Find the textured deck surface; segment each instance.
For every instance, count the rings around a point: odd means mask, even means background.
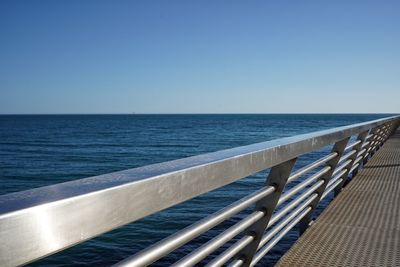
[[[281,259],[276,266],[400,266],[400,131],[396,132],[369,161],[366,165],[332,202],[315,222],[301,237],[296,243]]]

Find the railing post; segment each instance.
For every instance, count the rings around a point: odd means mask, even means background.
[[[393,127],[392,134],[394,134],[399,127],[400,125],[400,118],[398,119],[397,119],[393,122],[394,126]]]
[[[380,145],[382,145],[385,141],[388,136],[389,136],[390,130],[390,125],[391,125],[390,122],[384,124],[385,126],[385,128],[384,128],[382,136]]]
[[[391,123],[390,122],[385,124],[385,129],[384,129],[380,144],[381,147],[385,142],[389,136],[390,134]]]
[[[378,130],[379,127],[375,127],[370,130],[370,135],[371,133],[372,137],[368,139],[369,143],[365,148],[366,148],[365,156],[364,154],[363,164],[365,165],[369,159],[371,152],[376,141],[374,140],[377,138],[377,134]]]
[[[336,197],[340,192],[341,192],[342,188],[346,183],[348,181],[348,177],[350,173],[350,171],[353,167],[355,163],[355,161],[358,157],[358,153],[360,152],[365,141],[365,139],[368,134],[369,130],[363,132],[358,135],[356,141],[361,141],[358,145],[354,146],[352,150],[353,150],[357,151],[350,157],[349,158],[351,161],[346,168],[346,172],[343,175],[343,181],[334,189],[334,193]],[[362,162],[360,159],[359,164],[363,163]]]
[[[372,142],[369,153],[369,157],[372,157],[376,151],[378,147],[380,140],[381,134],[382,136],[382,131],[384,126],[378,126],[375,131],[374,134]]]
[[[390,122],[389,125],[389,130],[388,134],[387,139],[395,132],[396,126],[396,120],[395,122],[394,120]]]
[[[299,224],[299,228],[300,234],[303,234],[308,227],[312,219],[312,216],[320,200],[335,169],[339,161],[350,138],[348,137],[344,139],[335,143],[334,147],[333,147],[331,152],[335,152],[338,154],[337,156],[326,163],[327,166],[331,167],[331,169],[319,179],[324,181],[324,183],[315,191],[318,195],[314,201],[310,204],[311,209],[309,213],[301,220]]]
[[[364,163],[365,165],[369,158],[373,156],[374,154],[379,148],[389,137],[392,133],[396,127],[396,123],[394,122],[390,122],[376,127],[371,130],[371,134],[374,136],[370,139],[370,143],[367,147],[366,154],[365,152],[364,158],[363,165]]]
[[[297,158],[295,158],[280,164],[271,168],[270,172],[266,181],[266,186],[274,186],[275,190],[273,194],[270,195],[256,203],[255,210],[261,210],[265,211],[265,216],[252,226],[248,229],[247,234],[254,236],[254,240],[239,253],[237,258],[243,259],[243,266],[249,266],[257,250],[258,246],[265,231],[268,225],[270,219],[274,211],[285,186],[290,175]]]
[[[390,122],[389,131],[387,137],[385,141],[393,134],[394,134],[395,131],[397,127],[395,126],[397,126],[397,122],[396,121],[392,121]]]
[[[396,131],[400,126],[400,118],[396,119],[396,121],[394,123],[394,128],[393,133],[397,132]]]
[[[388,125],[384,124],[378,129],[378,132],[375,144],[372,150],[371,156],[373,156],[378,149],[380,148],[384,141],[385,135],[386,137],[387,126]]]

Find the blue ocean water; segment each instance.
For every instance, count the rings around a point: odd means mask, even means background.
[[[390,116],[390,114],[350,114],[344,115],[318,114],[235,115],[6,115],[0,116],[0,194],[5,194],[111,172],[151,164],[249,144]],[[125,258],[161,239],[260,188],[265,180],[266,172],[262,172],[159,213],[125,226],[36,262],[31,266],[108,266]],[[156,263],[153,266],[167,266],[189,252],[244,216],[238,215]],[[272,266],[297,238],[297,231],[293,230],[260,262],[260,266]],[[304,156],[298,160],[297,167],[309,163],[328,151],[329,147]],[[320,208],[327,204],[328,198]]]

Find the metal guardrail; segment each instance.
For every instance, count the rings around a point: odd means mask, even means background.
[[[318,203],[332,191],[338,194],[350,175],[355,173],[375,152],[400,124],[400,117],[396,116],[317,132],[260,143],[143,167],[88,178],[0,196],[0,266],[13,266],[25,264],[46,256],[195,197],[253,174],[270,168],[264,187],[215,213],[115,265],[118,266],[146,266],[156,261],[226,220],[253,205],[255,210],[243,219],[219,234],[175,263],[174,266],[191,266],[200,262],[223,245],[230,244],[228,248],[208,262],[206,266],[253,266],[289,231],[299,223],[301,233],[309,226]],[[298,157],[322,148],[328,145],[333,145],[331,152],[327,155],[294,172],[293,167]],[[286,185],[296,180],[300,182],[289,189],[285,190]],[[349,144],[351,136],[356,136],[356,140]],[[232,244],[232,240],[237,236],[242,237]],[[307,177],[301,181],[299,177]]]

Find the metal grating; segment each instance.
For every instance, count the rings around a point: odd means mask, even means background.
[[[275,266],[400,266],[400,131],[391,137],[357,175],[332,202],[315,222],[301,237],[296,243],[280,260]]]

